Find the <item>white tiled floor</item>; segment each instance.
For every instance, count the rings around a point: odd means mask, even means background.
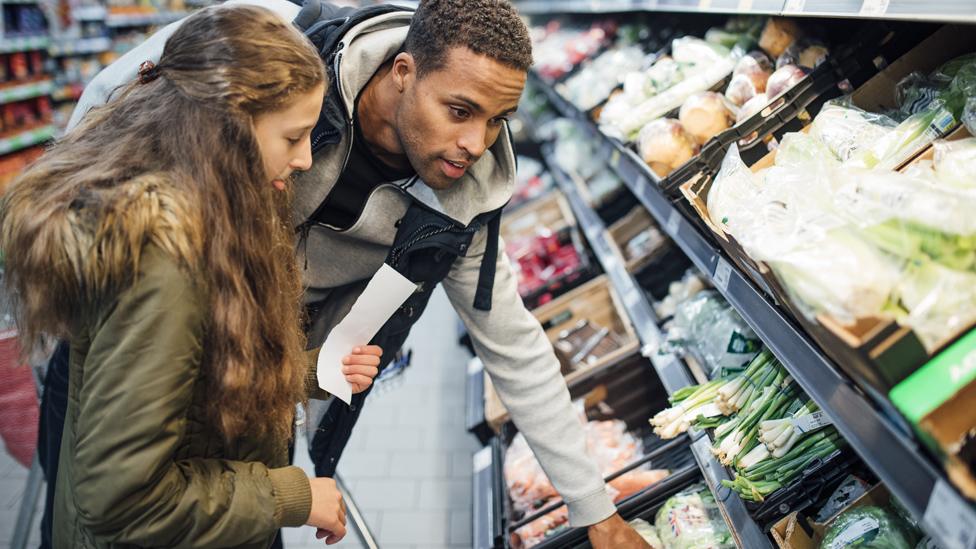
[[[480,446],[464,429],[465,368],[469,355],[456,344],[456,317],[442,289],[434,293],[428,309],[414,329],[405,347],[414,350],[412,366],[391,386],[370,396],[338,470],[365,515],[370,528],[384,549],[437,549],[471,547],[471,456]],[[27,473],[3,451],[0,455],[0,549],[8,549]],[[312,528],[286,529],[284,546],[289,549],[325,547],[324,542],[316,540]],[[295,462],[311,473],[312,469],[304,440],[299,438]],[[351,530],[343,541],[332,547],[343,548],[363,547]],[[39,538],[36,523],[29,547],[37,547]]]

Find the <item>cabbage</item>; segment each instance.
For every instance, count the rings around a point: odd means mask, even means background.
[[[878,549],[914,549],[915,536],[910,527],[898,516],[882,508],[871,506],[863,506],[846,511],[837,517],[826,533],[819,549],[843,549],[851,547]]]
[[[664,549],[734,549],[736,546],[712,494],[707,488],[696,485],[668,499],[656,513],[655,526]]]

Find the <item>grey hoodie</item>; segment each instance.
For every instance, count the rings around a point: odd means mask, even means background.
[[[616,511],[594,462],[587,457],[583,431],[575,413],[554,352],[539,323],[525,307],[517,291],[517,279],[504,252],[498,254],[491,311],[475,310],[473,303],[486,243],[486,229],[476,234],[467,255],[458,259],[443,284],[450,300],[468,329],[476,350],[498,394],[555,487],[568,503],[570,521],[573,526],[586,526],[607,518]],[[305,271],[306,301],[323,302],[331,325],[325,328],[325,334],[346,315],[366,283],[383,263],[396,234],[395,221],[401,218],[413,198],[466,225],[477,215],[497,209],[507,203],[514,189],[515,163],[511,142],[503,136],[480,160],[471,166],[464,178],[447,190],[434,190],[423,184],[407,187],[396,181],[373,190],[358,222],[343,232],[322,227],[311,228],[307,242],[298,246],[299,261],[309,263]],[[355,98],[379,66],[399,49],[404,41],[412,13],[403,12],[384,14],[361,23],[345,34],[343,55],[338,62],[338,88],[328,92],[340,93],[349,113],[354,111]],[[179,21],[163,29],[98,74],[86,90],[70,122],[73,127],[90,107],[104,103],[119,86],[135,79],[140,62],[159,59],[166,40],[179,25]],[[296,178],[294,210],[296,226],[308,218],[334,187],[345,164],[353,133],[347,131],[338,145],[325,147],[314,155],[312,169]],[[274,10],[290,21],[298,14],[298,7],[284,0],[232,0],[226,4],[243,3],[259,5]]]

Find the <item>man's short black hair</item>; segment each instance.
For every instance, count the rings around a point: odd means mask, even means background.
[[[512,5],[507,0],[421,0],[412,20],[405,43],[405,51],[413,55],[420,76],[443,67],[449,50],[454,47],[466,47],[475,53],[487,56],[515,69],[527,72],[532,64],[532,47],[527,28]]]

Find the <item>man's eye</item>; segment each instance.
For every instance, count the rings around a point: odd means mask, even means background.
[[[460,119],[465,120],[471,115],[467,110],[461,108],[455,107],[450,107],[452,114],[456,117]]]
[[[300,143],[302,140],[302,138],[289,138],[291,137],[285,139],[292,145],[296,145]]]

